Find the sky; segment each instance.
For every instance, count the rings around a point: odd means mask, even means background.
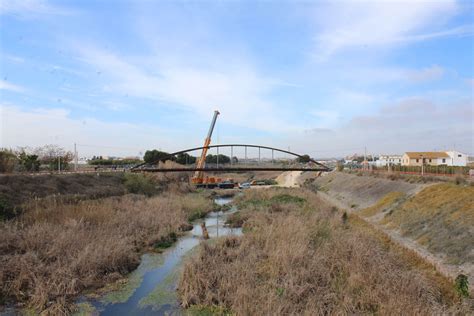
[[[355,153],[398,154],[408,151],[457,150],[474,156],[474,4],[470,1],[205,1],[103,1],[0,0],[0,147],[33,147],[49,144],[57,144],[71,150],[76,142],[80,156],[103,155],[127,156],[142,155],[145,150],[155,148],[170,152],[202,145],[214,111],[220,112],[212,144],[245,143],[271,146],[317,157],[339,157]]]

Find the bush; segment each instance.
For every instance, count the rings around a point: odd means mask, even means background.
[[[151,179],[141,174],[133,174],[127,173],[124,177],[124,184],[126,188],[130,193],[139,194],[143,194],[149,196],[156,194],[158,190],[156,189],[155,185]]]
[[[16,212],[15,208],[12,204],[5,196],[1,195],[0,196],[0,221],[2,220],[6,220],[11,219],[16,216]]]
[[[171,232],[169,235],[161,237],[158,241],[153,244],[154,248],[159,251],[170,247],[176,242],[178,238],[176,233],[175,232]]]
[[[468,287],[469,283],[468,278],[467,276],[463,274],[460,274],[456,277],[455,282],[455,289],[459,296],[462,297],[469,297],[469,291]]]
[[[0,173],[5,173],[14,171],[16,165],[18,160],[16,156],[13,152],[12,150],[6,149],[0,149]]]
[[[250,216],[246,215],[242,215],[242,213],[240,212],[235,212],[237,213],[230,214],[227,218],[225,223],[228,227],[233,228],[235,228],[242,227],[244,223],[248,218]]]

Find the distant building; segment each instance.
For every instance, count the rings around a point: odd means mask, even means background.
[[[468,155],[455,151],[447,151],[446,153],[449,155],[450,159],[448,165],[451,166],[467,166],[468,162]]]
[[[402,163],[402,156],[400,155],[380,155],[378,159],[378,160],[375,161],[375,165],[378,167],[390,166],[395,165],[401,165]]]
[[[430,165],[434,166],[441,165],[451,165],[451,157],[445,152],[406,152],[402,157],[402,166],[413,166]]]

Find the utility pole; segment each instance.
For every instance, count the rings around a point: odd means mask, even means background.
[[[424,174],[424,159],[422,154],[421,156],[421,176],[425,175]]]
[[[78,163],[78,155],[77,150],[76,143],[74,143],[74,155],[75,159],[74,157],[75,162],[74,167],[74,171],[78,172],[77,171]]]
[[[58,153],[58,173],[62,172],[61,171],[60,162],[60,156]]]
[[[367,167],[368,162],[367,159],[367,149],[368,148],[364,147],[364,165],[363,169],[365,170],[369,169]]]

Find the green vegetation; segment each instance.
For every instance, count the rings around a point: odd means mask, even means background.
[[[234,315],[233,313],[226,309],[220,306],[210,305],[211,306],[203,305],[193,305],[193,306],[186,310],[186,316],[229,316]]]
[[[277,194],[272,196],[267,199],[263,199],[257,194],[254,196],[250,194],[246,194],[244,197],[240,197],[236,199],[237,206],[241,209],[250,208],[248,207],[259,208],[271,206],[275,206],[289,204],[296,204],[301,206],[306,202],[305,198],[294,195],[284,193],[280,193],[282,194]]]
[[[57,171],[59,166],[62,170],[66,170],[69,168],[69,164],[73,158],[73,154],[70,152],[56,145],[47,145],[33,149],[25,148],[21,148],[16,151],[9,149],[0,149],[0,173],[7,173],[15,171],[38,171],[42,168],[52,171]]]
[[[154,149],[156,150],[147,150],[145,153],[143,160],[147,163],[151,163],[155,162],[159,160],[174,160],[175,158],[170,156],[169,153],[161,151]]]
[[[90,165],[99,166],[124,166],[135,165],[142,162],[140,159],[104,159],[101,157],[93,157],[92,159],[88,161],[89,166]]]
[[[465,298],[469,297],[469,283],[468,278],[467,276],[463,274],[459,274],[456,278],[455,281],[455,289],[457,293],[458,293],[460,297],[465,297]]]
[[[0,221],[4,220],[8,220],[13,218],[17,215],[17,211],[15,207],[13,205],[8,198],[3,195],[0,195]]]
[[[222,154],[216,155],[215,155],[210,154],[206,156],[206,163],[210,163],[215,164],[218,162],[222,164],[230,163],[230,157]]]
[[[227,226],[233,228],[242,227],[244,223],[248,218],[250,216],[246,215],[243,215],[242,212],[238,211],[229,215],[228,216],[225,223]]]
[[[148,196],[152,196],[158,192],[156,185],[153,181],[152,178],[142,174],[125,173],[124,178],[124,184],[128,192],[136,194],[143,194]]]
[[[176,161],[177,163],[185,165],[190,164],[194,164],[196,161],[196,157],[190,155],[186,153],[181,153],[183,154],[178,154],[176,157]]]
[[[13,172],[17,163],[18,159],[16,155],[13,151],[9,149],[1,148],[0,151],[0,173],[4,173]]]
[[[39,171],[39,170],[41,163],[38,158],[39,158],[39,156],[34,154],[28,154],[24,151],[22,151],[18,156],[19,162],[22,167],[27,171]]]
[[[171,232],[169,235],[161,237],[159,240],[155,242],[153,246],[156,250],[160,250],[165,249],[170,247],[177,241],[178,237],[176,233],[175,232]]]
[[[307,163],[311,161],[311,159],[309,155],[305,154],[306,155],[303,155],[297,158],[297,162],[302,163]]]

